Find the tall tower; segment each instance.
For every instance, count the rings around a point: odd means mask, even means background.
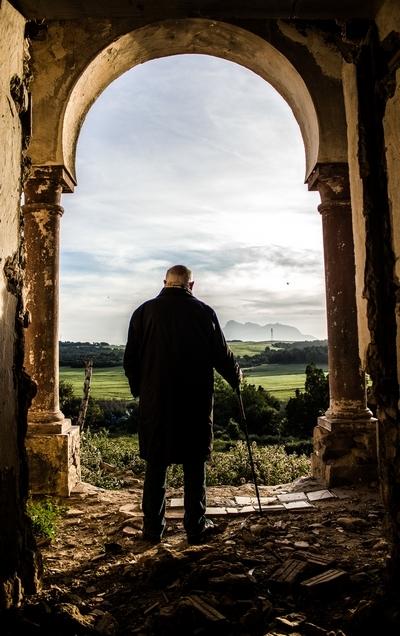
[[[273,329],[271,326],[271,344],[273,341]]]

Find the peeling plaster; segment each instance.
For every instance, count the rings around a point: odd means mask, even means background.
[[[289,39],[306,47],[312,55],[316,63],[319,67],[324,75],[337,80],[341,81],[341,67],[342,59],[334,46],[329,44],[315,31],[307,28],[307,35],[303,35],[296,27],[282,20],[278,20],[278,26],[282,33]]]

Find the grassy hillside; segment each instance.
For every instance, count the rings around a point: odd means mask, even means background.
[[[233,352],[235,356],[240,357],[246,355],[250,356],[264,351],[267,345],[270,346],[271,342],[267,341],[253,342],[231,341],[227,343]]]
[[[94,368],[93,373],[91,389],[91,395],[97,399],[130,399],[131,397],[129,386],[122,367],[108,367],[104,368]],[[83,369],[72,368],[68,367],[60,367],[60,379],[71,383],[77,396],[81,396],[83,387],[84,375]]]
[[[286,400],[293,395],[296,388],[303,389],[305,380],[305,366],[296,364],[286,365],[270,364],[251,368],[244,371],[245,377],[250,384],[260,385],[281,400]],[[131,399],[129,387],[122,367],[114,367],[110,368],[94,368],[91,393],[94,398],[101,399]],[[83,370],[61,366],[60,373],[60,378],[71,383],[77,396],[81,396],[84,377]]]

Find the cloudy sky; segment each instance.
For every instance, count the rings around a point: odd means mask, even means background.
[[[130,314],[135,307],[160,291],[166,267],[179,263],[187,264],[194,271],[196,296],[215,307],[222,326],[230,319],[260,323],[280,322],[297,327],[304,333],[326,338],[321,219],[317,211],[318,194],[308,192],[304,182],[304,149],[299,129],[288,105],[263,79],[236,64],[208,56],[186,55],[155,60],[136,67],[115,81],[94,104],[85,121],[78,144],[77,163],[78,186],[73,195],[64,195],[61,243],[61,340],[125,342]]]

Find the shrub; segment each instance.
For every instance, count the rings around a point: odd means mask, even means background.
[[[57,504],[46,498],[47,499],[29,499],[27,503],[27,514],[31,518],[34,535],[39,538],[54,538],[57,528],[57,524],[62,513],[62,508]]]
[[[257,386],[243,382],[241,390],[243,402],[246,414],[247,426],[250,433],[259,434],[278,434],[280,431],[281,414],[279,413],[280,407],[280,403],[278,399],[273,396],[261,386]],[[240,414],[238,400],[235,393],[231,388],[218,374],[215,378],[214,413],[214,428],[217,435],[225,431],[229,435],[228,427],[231,421],[240,422]]]
[[[111,437],[108,431],[102,430],[94,433],[87,431],[81,435],[81,447],[82,479],[97,486],[110,489],[123,487],[123,480],[120,476],[113,475],[105,471],[104,464],[109,464],[118,469],[128,469],[135,473],[141,475],[144,471],[144,461],[140,459],[138,452],[138,447],[137,438],[132,436],[120,437]]]
[[[129,469],[137,475],[144,476],[145,462],[139,457],[137,439],[133,437],[111,437],[107,431],[101,431],[96,433],[87,432],[82,435],[82,475],[84,480],[104,488],[121,488],[123,484],[123,479],[117,475],[113,475],[105,471],[103,464],[110,464],[119,469]],[[300,449],[293,449],[291,454],[286,451],[283,444],[278,444],[262,447],[253,442],[251,446],[257,475],[260,484],[271,485],[291,481],[300,476],[308,474],[310,469],[310,460],[305,454],[298,454]],[[248,452],[245,442],[241,441],[235,442],[229,441],[224,443],[226,452],[214,452],[212,459],[207,468],[207,485],[238,485],[252,481]],[[168,484],[173,487],[181,487],[183,483],[183,473],[181,465],[172,465],[168,471]]]
[[[262,447],[253,442],[251,446],[258,484],[269,485],[290,482],[299,477],[310,473],[310,460],[306,455],[288,454],[282,445],[277,445]],[[229,452],[220,452],[214,453],[212,460],[207,467],[207,482],[208,486],[221,485],[239,485],[252,481],[252,477],[247,446],[242,440],[233,445]],[[169,468],[168,482],[171,487],[181,487],[183,483],[183,471],[181,465],[174,465]]]
[[[93,430],[98,430],[106,427],[114,430],[136,433],[138,424],[138,400],[132,400],[113,399],[101,400],[96,400],[90,396],[89,399],[85,422],[85,428],[89,428]],[[60,407],[63,413],[74,421],[76,421],[78,416],[81,403],[81,399],[75,396],[72,384],[65,381],[60,381],[59,391],[60,403]]]

